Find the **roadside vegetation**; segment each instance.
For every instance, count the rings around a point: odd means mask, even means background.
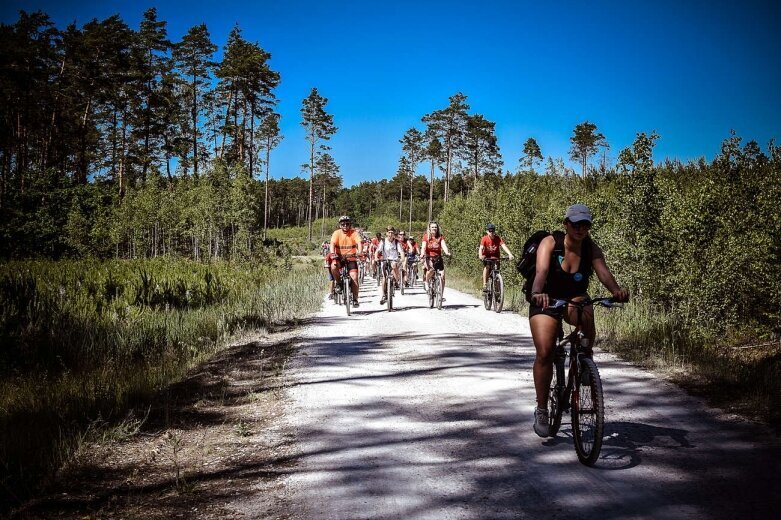
[[[43,480],[70,458],[86,435],[96,435],[94,429],[125,422],[131,428],[140,418],[123,419],[129,409],[164,395],[163,390],[183,377],[188,370],[226,346],[229,339],[245,330],[291,324],[319,308],[322,296],[322,273],[310,264],[292,264],[287,259],[255,264],[205,263],[161,258],[150,260],[108,260],[15,261],[0,265],[0,403],[0,456],[4,494],[22,497],[35,491]]]

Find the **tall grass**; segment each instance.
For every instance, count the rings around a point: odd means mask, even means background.
[[[160,259],[143,261],[25,261],[0,265],[0,459],[0,486],[10,498],[34,492],[41,479],[68,458],[82,431],[94,420],[120,417],[134,401],[147,399],[182,377],[190,368],[225,345],[228,338],[240,330],[296,320],[318,309],[322,299],[322,272],[310,266],[270,265],[257,266],[220,263],[207,265],[183,260]]]

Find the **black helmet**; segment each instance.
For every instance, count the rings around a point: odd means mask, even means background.
[[[495,231],[496,228],[494,224],[490,223],[488,223],[486,227],[486,230],[489,231]]]
[[[345,215],[344,215],[340,217],[339,222],[340,223],[347,221],[347,222],[351,222],[351,218],[349,216]]]

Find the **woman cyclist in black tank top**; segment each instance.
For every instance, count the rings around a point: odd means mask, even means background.
[[[534,429],[537,434],[543,437],[548,437],[547,398],[552,375],[552,353],[561,319],[573,324],[577,321],[577,311],[572,308],[549,308],[555,299],[573,299],[586,296],[592,271],[617,301],[628,301],[629,292],[619,286],[606,264],[601,249],[589,236],[592,218],[590,210],[583,204],[575,204],[567,209],[564,221],[565,233],[558,232],[546,238],[540,243],[537,253],[536,275],[532,289],[532,302],[529,313],[529,321],[536,352],[533,371],[537,401]],[[583,332],[593,345],[595,335],[592,306],[586,306],[583,311],[582,321]]]

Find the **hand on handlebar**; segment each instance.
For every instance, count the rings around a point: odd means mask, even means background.
[[[550,299],[547,293],[532,293],[532,302],[534,305],[544,309],[550,305]]]
[[[624,303],[629,302],[630,296],[629,291],[619,286],[615,291],[612,291],[612,296],[614,301],[618,303]]]

